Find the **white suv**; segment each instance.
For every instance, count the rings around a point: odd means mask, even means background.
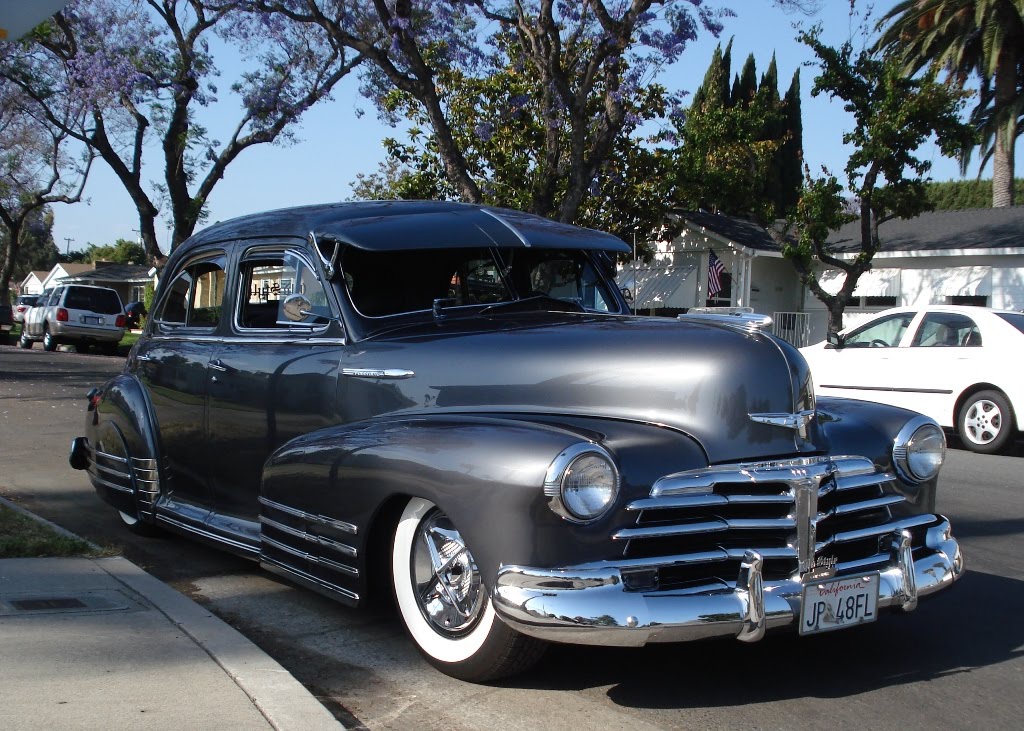
[[[74,344],[79,349],[89,345],[98,345],[105,353],[114,354],[124,334],[126,319],[120,297],[116,291],[110,288],[82,285],[66,285],[55,288],[46,301],[42,301],[26,313],[19,345],[23,348],[31,348],[35,341],[42,340],[45,351],[54,351],[59,344]]]

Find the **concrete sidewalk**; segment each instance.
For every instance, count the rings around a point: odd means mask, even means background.
[[[280,665],[225,622],[124,558],[32,558],[0,560],[0,729],[206,729],[344,729],[322,705]]]

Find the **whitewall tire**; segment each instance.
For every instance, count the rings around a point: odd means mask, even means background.
[[[412,498],[403,512],[395,532],[392,553],[392,573],[394,592],[401,619],[417,647],[430,663],[447,674],[465,680],[480,682],[521,672],[538,660],[544,649],[544,643],[514,631],[497,618],[485,586],[468,547],[448,517],[432,503],[420,498]]]

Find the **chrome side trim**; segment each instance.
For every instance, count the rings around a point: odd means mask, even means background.
[[[131,495],[133,492],[131,488],[111,482],[100,477],[90,470],[89,474],[94,481],[104,486],[117,491],[120,492]]]
[[[353,602],[358,602],[360,598],[357,593],[300,570],[292,566],[264,556],[261,560],[261,565],[274,573],[278,573],[308,584],[313,588],[337,594]]]
[[[229,538],[220,534],[205,530],[158,512],[154,516],[156,520],[216,542],[231,546],[255,557],[259,555],[259,551],[257,547],[247,543]]]
[[[409,369],[392,368],[378,369],[342,368],[342,375],[350,377],[380,379],[388,379],[399,380],[414,377],[415,373]]]
[[[270,538],[265,535],[261,535],[261,542],[274,548],[313,564],[322,565],[332,569],[356,577],[360,576],[357,568],[346,565],[312,554],[307,553]],[[261,555],[266,556],[261,551]]]
[[[357,557],[357,549],[353,547],[333,540],[325,537],[312,534],[296,529],[262,515],[260,517],[260,524],[266,525],[307,542],[331,549],[353,558]]]
[[[315,515],[280,503],[261,496],[259,499],[260,504],[266,507],[282,512],[291,516],[333,528],[347,534],[354,535],[358,535],[358,528],[356,525],[343,521],[320,515]]]

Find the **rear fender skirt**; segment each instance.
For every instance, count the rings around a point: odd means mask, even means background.
[[[86,419],[86,434],[92,451],[104,451],[108,442],[116,443],[111,434],[116,433],[125,457],[130,459],[130,470],[136,492],[141,492],[140,516],[146,520],[151,520],[153,505],[160,496],[162,483],[158,460],[158,442],[153,426],[152,412],[144,390],[135,378],[129,375],[119,375],[104,386],[101,399],[95,408],[88,411]]]

